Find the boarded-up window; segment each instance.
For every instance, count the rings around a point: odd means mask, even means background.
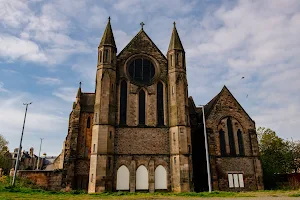
[[[238,174],[233,174],[234,186],[235,187],[239,187],[239,181]]]
[[[123,165],[118,169],[117,174],[117,181],[116,190],[129,190],[129,171],[127,167]]]
[[[239,149],[239,153],[242,157],[243,156],[245,155],[244,148],[243,140],[242,133],[240,129],[238,129],[237,133],[238,141]]]
[[[164,125],[164,107],[163,88],[163,84],[160,82],[158,82],[157,87],[157,122],[158,120],[157,124],[160,125]]]
[[[145,125],[145,94],[144,90],[141,90],[139,93],[139,125]]]
[[[236,155],[235,144],[233,130],[232,125],[232,121],[230,117],[227,120],[228,136],[229,140],[230,152],[231,155]]]
[[[244,184],[243,175],[242,173],[237,174],[229,173],[228,176],[228,180],[229,188],[244,188]]]
[[[220,146],[220,151],[222,156],[226,155],[226,147],[225,138],[225,134],[223,130],[221,129],[219,132]]]
[[[229,187],[232,188],[234,187],[233,180],[233,175],[232,174],[228,174],[228,177]]]
[[[120,123],[121,125],[125,125],[126,123],[127,104],[127,83],[124,79],[121,83],[120,100]]]
[[[167,189],[167,173],[165,168],[161,165],[159,165],[155,170],[155,189]]]
[[[139,166],[136,172],[136,190],[148,190],[148,171],[144,165],[140,165],[142,166]]]
[[[243,174],[239,174],[239,185],[242,189],[244,186]]]

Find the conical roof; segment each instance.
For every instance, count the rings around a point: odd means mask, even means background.
[[[99,47],[104,45],[108,45],[112,46],[116,48],[116,46],[114,38],[112,29],[110,21],[110,17],[109,16],[108,22],[102,37],[101,41],[99,45]]]
[[[175,49],[180,50],[184,50],[183,46],[180,39],[179,35],[176,28],[176,24],[174,21],[174,25],[171,38],[169,46],[168,51]]]
[[[77,93],[76,98],[80,98],[81,94],[81,83],[80,81],[79,86]]]

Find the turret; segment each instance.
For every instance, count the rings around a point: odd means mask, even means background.
[[[92,135],[90,166],[89,181],[89,193],[108,191],[112,191],[112,177],[113,171],[112,167],[113,161],[113,145],[115,129],[115,118],[116,108],[115,97],[116,93],[115,89],[116,83],[116,54],[117,50],[109,18],[109,19],[98,49],[98,58],[96,78],[96,86],[94,110],[94,119]]]
[[[169,118],[170,132],[169,130],[170,138],[170,162],[171,166],[170,170],[172,177],[172,181],[171,185],[172,191],[179,192],[191,191],[191,183],[192,179],[191,168],[191,138],[190,134],[191,132],[189,124],[188,101],[188,96],[185,60],[185,52],[177,31],[175,21],[167,55],[168,61],[168,66],[169,102]]]
[[[115,70],[116,62],[116,54],[117,50],[114,38],[110,21],[110,17],[109,16],[107,25],[100,43],[98,47],[98,68],[105,67],[113,67]]]

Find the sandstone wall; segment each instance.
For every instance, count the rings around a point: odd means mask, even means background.
[[[62,189],[62,171],[46,171],[28,170],[19,170],[18,173],[19,176],[24,178],[28,178],[29,179],[38,185],[39,185],[48,190],[53,190],[58,191]]]

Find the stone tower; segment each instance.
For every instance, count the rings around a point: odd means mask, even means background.
[[[188,87],[186,75],[185,52],[177,31],[175,21],[170,42],[167,55],[168,63],[168,79],[169,97],[168,95],[169,103],[169,122],[170,130],[169,128],[170,140],[170,171],[172,179],[171,184],[173,191],[180,192],[190,191],[191,187],[190,183],[191,183],[192,172],[191,167],[192,167],[191,158],[191,132],[189,123],[188,100],[188,93],[187,89]]]
[[[88,191],[92,193],[95,192],[101,192],[107,190],[111,190],[112,186],[112,175],[113,171],[111,166],[113,165],[113,141],[115,130],[115,105],[116,65],[116,54],[117,50],[109,18],[108,22],[98,49],[98,60],[96,78],[95,103],[94,106],[94,120],[92,134],[92,139],[90,163],[89,184]]]

